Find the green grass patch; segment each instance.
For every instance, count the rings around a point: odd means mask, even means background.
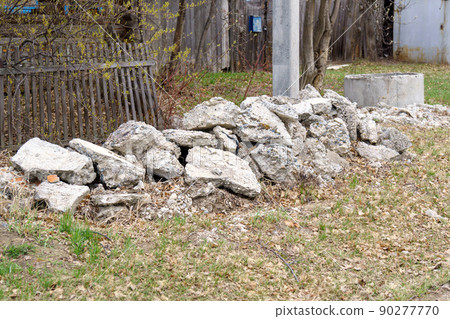
[[[17,245],[10,245],[5,248],[4,253],[7,256],[11,258],[18,258],[19,256],[26,255],[35,251],[37,249],[33,245],[26,243],[23,244]]]

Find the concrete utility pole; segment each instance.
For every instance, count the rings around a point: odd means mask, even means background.
[[[273,52],[272,65],[273,63],[273,95],[283,95],[296,98],[299,94],[299,40],[300,42],[299,33],[299,0],[273,0],[273,44],[272,48]]]

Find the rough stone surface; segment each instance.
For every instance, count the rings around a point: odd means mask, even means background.
[[[294,183],[300,179],[303,176],[312,172],[300,164],[292,154],[292,150],[284,145],[276,144],[264,145],[260,144],[255,149],[251,151],[251,156],[254,160],[263,174],[274,181],[285,183]]]
[[[135,205],[141,200],[145,197],[145,195],[133,193],[113,193],[109,194],[99,194],[91,195],[90,199],[92,203],[96,206],[116,206],[121,205],[130,206]]]
[[[296,103],[292,104],[292,107],[296,112],[300,121],[303,121],[307,119],[312,115],[314,114],[311,103],[310,103],[307,101],[303,101]]]
[[[183,167],[173,153],[167,150],[157,149],[159,148],[153,148],[148,151],[144,162],[147,168],[147,173],[149,176],[154,175],[162,177],[166,179],[170,179],[178,177],[182,175],[184,171]]]
[[[143,122],[129,121],[119,126],[117,130],[112,133],[104,144],[105,148],[115,151],[123,155],[135,155],[139,161],[143,161],[147,150],[151,148],[156,148],[168,150],[174,153],[177,157],[181,154],[179,148],[174,144],[168,141],[167,140],[162,133],[152,126]]]
[[[92,159],[97,168],[98,173],[101,181],[109,188],[124,187],[134,187],[139,181],[144,179],[145,171],[143,168],[129,162],[123,157],[114,153],[107,149],[86,141],[79,139],[74,139],[69,143],[70,147]]]
[[[299,96],[299,97],[301,100],[305,100],[313,98],[320,98],[322,97],[319,92],[316,88],[309,84],[307,84],[304,89],[300,91]]]
[[[288,131],[292,138],[292,151],[294,156],[296,156],[302,153],[304,148],[304,142],[306,139],[307,134],[307,130],[298,122],[290,122],[286,124],[286,127]]]
[[[261,187],[251,169],[246,161],[229,152],[206,147],[195,147],[190,149],[186,160],[187,164],[185,168],[185,180],[188,184],[192,184],[196,182],[206,183],[211,182],[217,187],[221,186],[230,189],[236,193],[251,197],[257,196],[261,192]]]
[[[278,143],[284,144],[290,146],[292,145],[291,138],[284,124],[280,118],[269,110],[260,102],[255,98],[248,98],[241,103],[242,116],[240,117],[239,126],[234,130],[235,134],[239,136],[242,141],[247,141],[263,143],[269,143],[275,141]]]
[[[233,128],[237,126],[236,120],[238,119],[240,112],[239,108],[233,103],[219,97],[214,97],[208,101],[201,103],[185,114],[183,120],[183,126],[188,130],[200,130],[211,129],[218,125],[226,128]]]
[[[349,152],[351,145],[348,131],[344,122],[344,121],[339,118],[337,118],[326,122],[322,121],[311,124],[310,128],[310,132],[313,137],[317,137],[327,148],[338,153],[339,155],[343,155]]]
[[[306,102],[311,104],[314,114],[321,115],[325,115],[330,113],[332,109],[332,105],[330,101],[330,100],[323,98],[314,98],[306,100]]]
[[[11,167],[1,167],[0,170],[0,192],[3,192],[5,187],[7,187],[11,181],[13,181],[17,176],[17,175],[13,170]]]
[[[223,128],[219,126],[216,126],[213,130],[214,133],[218,142],[217,145],[218,148],[236,154],[237,149],[239,142],[236,136],[230,130]]]
[[[305,120],[304,120],[301,122],[304,127],[309,128],[312,123],[319,122],[324,122],[325,120],[325,118],[321,116],[313,114],[308,118]]]
[[[378,137],[377,126],[376,122],[369,118],[365,118],[360,121],[358,125],[358,130],[362,141],[368,141],[372,144],[376,144],[378,141]]]
[[[268,96],[262,96],[257,98],[261,104],[275,114],[282,120],[285,122],[297,121],[298,119],[298,115],[295,109],[288,103],[279,103],[280,99],[269,98]]]
[[[357,140],[357,135],[358,115],[357,108],[356,104],[352,102],[346,98],[331,90],[325,90],[324,98],[326,98],[330,100],[334,108],[336,108],[337,114],[339,118],[343,119],[346,124],[351,140]]]
[[[36,189],[35,200],[40,201],[45,201],[49,209],[53,211],[62,212],[69,211],[67,210],[75,211],[78,205],[89,192],[89,187],[86,186],[72,185],[64,183],[65,182],[51,183],[46,181],[37,186]]]
[[[320,159],[325,157],[327,152],[327,150],[324,144],[317,139],[315,138],[308,138],[305,140],[304,147],[304,156],[307,157],[314,159]]]
[[[162,132],[165,138],[169,141],[174,143],[179,146],[191,148],[195,146],[205,146],[216,147],[218,142],[212,134],[204,132],[199,131],[177,130],[173,129],[163,130]]]
[[[401,133],[398,129],[391,127],[387,128],[381,128],[379,136],[379,143],[398,152],[402,152],[412,146],[412,144],[410,140],[405,134]]]
[[[11,159],[11,161],[15,167],[22,170],[26,178],[31,180],[36,179],[41,181],[45,181],[48,175],[57,175],[64,181],[71,184],[82,185],[91,183],[96,176],[92,162],[88,157],[73,151],[65,149],[57,145],[41,140],[38,138],[34,138],[26,142]]]
[[[369,145],[363,142],[359,142],[357,147],[357,151],[359,155],[373,162],[382,161],[388,161],[400,155],[398,152],[392,149],[388,148],[383,145],[379,145],[375,146],[373,145]]]

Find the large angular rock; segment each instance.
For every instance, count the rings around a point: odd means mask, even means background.
[[[60,179],[68,183],[80,185],[88,184],[95,180],[96,176],[92,162],[88,157],[73,151],[65,149],[57,145],[41,140],[38,138],[34,138],[26,142],[11,159],[11,161],[15,167],[22,170],[27,179],[37,179],[41,181],[45,181],[48,175],[58,175]]]
[[[271,98],[265,95],[254,98],[265,107],[278,116],[282,120],[285,122],[298,121],[298,115],[295,109],[291,105],[290,103],[281,103],[280,99],[275,98]]]
[[[373,145],[369,145],[363,142],[359,142],[356,150],[357,150],[358,154],[363,157],[372,162],[384,161],[388,161],[400,155],[398,152],[392,149],[388,148],[383,145],[379,145],[375,146]]]
[[[378,138],[377,125],[375,121],[367,117],[359,121],[358,126],[358,130],[362,141],[368,141],[372,144],[376,144],[378,142]]]
[[[191,148],[195,146],[205,146],[216,147],[218,143],[216,139],[212,134],[204,132],[199,131],[177,130],[173,129],[163,130],[162,132],[165,138],[169,141],[174,143],[179,146]]]
[[[326,157],[327,151],[327,150],[324,144],[317,139],[315,138],[307,138],[304,144],[304,148],[303,157],[314,159],[322,159]]]
[[[404,134],[395,128],[390,127],[388,128],[381,128],[379,136],[379,143],[385,146],[398,152],[402,152],[412,146],[410,139]]]
[[[261,192],[261,187],[251,169],[246,161],[229,152],[207,147],[195,147],[190,149],[186,160],[187,164],[185,168],[185,179],[186,183],[191,184],[198,182],[206,183],[211,182],[214,186],[218,187],[222,186],[231,190],[236,193],[244,195],[248,197],[255,197]]]
[[[306,100],[307,103],[311,104],[314,114],[321,115],[327,115],[331,113],[332,107],[330,100],[323,98],[314,98]]]
[[[237,138],[232,132],[232,131],[226,129],[219,126],[216,126],[213,130],[214,133],[218,142],[217,147],[217,148],[236,154],[237,149],[239,142]]]
[[[351,140],[357,140],[357,135],[358,115],[356,103],[352,103],[351,101],[335,92],[331,90],[325,90],[324,98],[326,98],[330,100],[334,108],[336,108],[337,114],[339,118],[343,119],[346,124]]]
[[[240,118],[239,125],[233,132],[240,137],[242,141],[248,141],[262,143],[268,143],[275,142],[290,146],[292,145],[291,138],[282,120],[268,109],[256,98],[248,98],[241,103],[242,116]]]
[[[144,162],[146,166],[147,170],[147,175],[151,176],[154,175],[168,179],[176,178],[182,175],[184,171],[183,167],[178,160],[173,154],[172,152],[163,149],[153,148],[148,151]]]
[[[296,122],[290,122],[286,124],[286,129],[287,127],[288,132],[291,136],[292,140],[292,151],[294,156],[296,156],[302,153],[304,148],[304,141],[306,140],[307,132],[306,128],[304,128],[298,121]]]
[[[221,126],[227,128],[233,128],[237,126],[236,120],[238,119],[240,112],[239,108],[233,103],[219,97],[214,97],[208,101],[201,103],[188,112],[184,114],[183,125],[187,130],[205,130],[214,128],[216,126]]]
[[[298,116],[299,121],[303,121],[308,119],[308,118],[314,114],[314,112],[311,103],[310,103],[306,101],[301,101],[301,102],[293,104],[292,103],[292,108],[295,110]]]
[[[302,100],[305,100],[313,98],[320,98],[322,97],[319,92],[316,88],[309,84],[307,84],[304,89],[300,90],[299,94],[299,98]]]
[[[152,126],[143,122],[129,121],[119,126],[120,127],[109,136],[103,146],[108,149],[115,151],[123,155],[134,155],[142,162],[148,149],[153,148],[158,148],[167,150],[173,152],[178,157],[180,154],[180,149],[174,144],[168,141],[167,140],[162,133]]]
[[[90,199],[92,203],[96,206],[115,206],[122,205],[129,206],[136,205],[137,203],[145,198],[145,195],[133,193],[114,193],[110,194],[99,194],[91,195]]]
[[[63,182],[51,183],[46,181],[37,186],[36,189],[35,200],[40,201],[45,201],[45,202],[50,210],[60,212],[75,211],[78,205],[89,193],[89,187],[85,186],[74,185],[70,185]]]
[[[344,121],[339,118],[328,121],[314,122],[310,127],[310,132],[312,136],[317,138],[330,150],[337,152],[339,155],[343,155],[349,152],[351,146],[349,134]]]
[[[123,157],[107,149],[81,139],[73,139],[69,144],[69,146],[79,152],[89,157],[95,164],[101,181],[109,188],[124,187],[132,187],[139,183],[139,181],[143,180],[145,175],[145,171],[143,168],[129,162]]]
[[[284,146],[286,145],[276,144],[264,145],[260,144],[255,149],[250,152],[251,156],[258,166],[261,172],[269,178],[274,181],[282,183],[294,183],[298,181],[306,175],[312,175],[314,171],[301,165],[293,155],[291,148]]]

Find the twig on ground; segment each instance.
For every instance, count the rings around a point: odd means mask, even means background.
[[[260,243],[259,239],[257,242],[258,246],[259,245],[263,248],[273,253],[274,254],[287,266],[294,277],[297,283],[298,282],[299,284],[299,280],[297,276],[293,270],[288,262],[278,253],[274,250]]]

